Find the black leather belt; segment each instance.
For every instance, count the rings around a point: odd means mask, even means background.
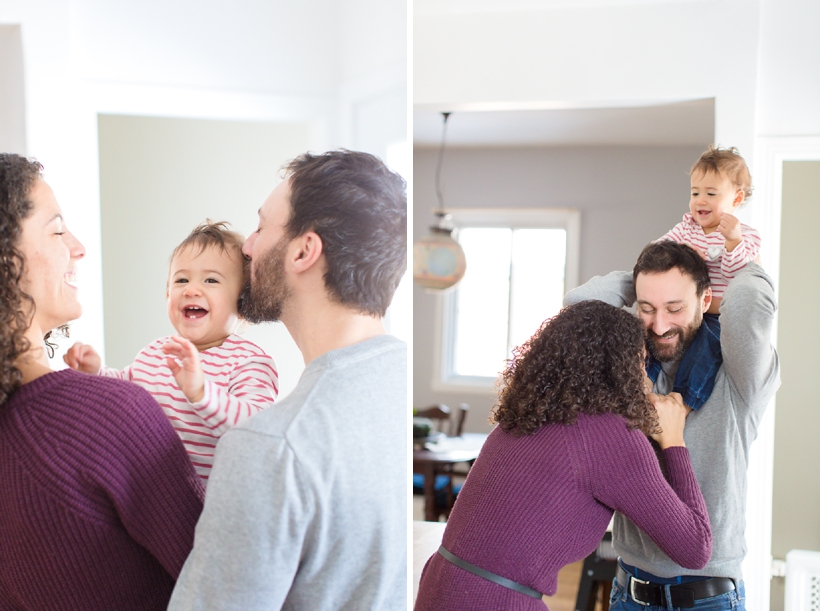
[[[723,577],[716,577],[687,583],[671,585],[669,589],[671,607],[693,608],[696,601],[716,596],[730,592],[736,589],[735,583],[732,579]],[[627,573],[619,564],[617,568],[616,577],[619,584],[627,589],[633,601],[644,606],[667,606],[666,585],[639,579]]]
[[[502,586],[513,590],[539,600],[542,600],[542,594],[539,592],[529,587],[480,568],[456,556],[441,546],[437,552],[451,563],[469,572]]]

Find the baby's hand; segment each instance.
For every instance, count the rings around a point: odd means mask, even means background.
[[[174,336],[162,346],[163,352],[170,357],[166,361],[177,383],[189,402],[194,403],[201,401],[204,396],[204,376],[197,348],[188,340],[180,336]]]
[[[737,246],[742,238],[740,219],[729,213],[723,213],[717,229],[724,236],[726,243],[726,250],[730,252]]]
[[[710,260],[706,251],[702,250],[693,244],[686,242],[682,243],[688,246],[694,250],[705,260]]]
[[[101,366],[101,358],[91,346],[80,343],[75,343],[66,353],[63,358],[65,363],[72,369],[89,374],[96,375],[100,372]]]

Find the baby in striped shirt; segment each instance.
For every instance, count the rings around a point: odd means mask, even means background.
[[[120,371],[102,366],[100,357],[91,346],[77,343],[70,348],[64,358],[69,366],[78,371],[129,380],[147,389],[161,406],[182,440],[199,475],[206,484],[212,466],[218,438],[231,427],[272,405],[278,393],[278,374],[274,360],[261,347],[235,334],[242,321],[238,312],[239,295],[247,279],[248,265],[241,252],[245,238],[227,228],[227,224],[206,222],[197,227],[172,253],[166,294],[169,318],[178,335],[157,339],[141,351],[131,365]]]
[[[718,315],[723,294],[728,282],[748,263],[757,259],[761,243],[760,234],[751,227],[741,223],[734,215],[734,211],[751,197],[753,188],[748,167],[736,148],[722,148],[711,145],[691,168],[691,195],[689,205],[690,211],[683,216],[683,220],[659,240],[669,240],[690,245],[704,258],[708,266],[713,300],[707,312]]]

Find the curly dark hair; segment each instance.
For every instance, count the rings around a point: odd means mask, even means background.
[[[588,414],[616,413],[625,418],[630,429],[639,429],[648,435],[657,431],[658,423],[654,409],[645,396],[644,383],[644,330],[642,324],[633,314],[600,301],[589,300],[564,308],[554,317],[544,322],[536,334],[515,350],[502,375],[504,384],[491,418],[503,429],[517,435],[531,434],[546,424],[574,424],[581,413]]]
[[[291,239],[312,230],[322,239],[327,268],[324,278],[326,289],[338,302],[374,316],[384,316],[407,265],[407,206],[406,183],[400,175],[392,171],[378,158],[367,153],[341,149],[316,155],[307,152],[292,161],[284,168],[290,180],[291,215],[286,227],[287,238]]]
[[[24,268],[24,257],[17,247],[22,231],[22,221],[30,215],[33,207],[30,194],[43,169],[40,163],[15,154],[2,153],[0,157],[0,257],[2,261],[0,272],[0,405],[4,404],[11,393],[22,384],[22,375],[14,362],[31,347],[24,335],[30,323],[30,315],[34,306],[33,299],[19,288]]]

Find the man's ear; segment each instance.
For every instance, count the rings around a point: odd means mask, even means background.
[[[319,259],[323,252],[323,243],[319,235],[312,231],[308,231],[292,241],[295,248],[291,252],[290,258],[292,267],[295,273],[303,273],[312,267]]]
[[[704,291],[702,296],[702,300],[703,312],[707,311],[712,301],[712,292],[711,287],[707,287]]]

